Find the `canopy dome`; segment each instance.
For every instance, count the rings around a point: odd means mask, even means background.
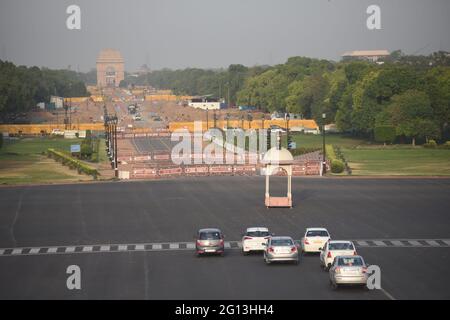
[[[288,164],[292,163],[294,159],[291,153],[285,148],[278,149],[275,147],[273,147],[264,154],[263,161],[265,163],[273,163],[284,164]]]

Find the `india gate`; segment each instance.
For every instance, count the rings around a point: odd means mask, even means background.
[[[97,86],[102,87],[117,87],[124,78],[124,61],[120,52],[116,50],[110,49],[103,49],[99,54],[97,58],[96,66],[97,72]]]

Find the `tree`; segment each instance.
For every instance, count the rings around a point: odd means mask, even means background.
[[[396,137],[396,130],[395,126],[389,125],[379,125],[381,126],[376,126],[374,130],[374,135],[375,141],[385,143],[393,143]]]
[[[416,138],[422,137],[429,138],[437,138],[439,135],[439,127],[433,120],[433,110],[431,106],[430,100],[427,94],[423,92],[415,90],[408,90],[401,94],[394,96],[391,103],[388,108],[388,111],[391,115],[392,124],[396,126],[397,134],[406,136],[412,138],[412,144],[415,145]]]

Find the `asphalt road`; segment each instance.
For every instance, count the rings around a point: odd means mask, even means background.
[[[163,152],[161,151],[170,152],[174,146],[179,142],[172,142],[170,138],[156,137],[140,137],[133,139],[133,144],[137,152],[140,153]]]
[[[0,188],[0,248],[9,248],[0,258],[0,298],[63,299],[89,298],[136,299],[355,299],[450,299],[450,281],[446,275],[450,259],[449,246],[399,246],[386,247],[380,246],[358,247],[358,251],[371,264],[380,265],[383,290],[368,291],[361,288],[343,288],[333,292],[328,285],[328,275],[319,268],[318,256],[305,256],[298,266],[286,264],[265,266],[261,255],[242,256],[238,248],[229,248],[225,257],[195,257],[192,250],[158,250],[114,251],[101,252],[101,247],[85,253],[82,246],[127,244],[192,242],[195,231],[203,227],[220,227],[228,240],[239,240],[244,229],[249,226],[266,226],[278,235],[290,235],[298,240],[307,226],[326,226],[334,239],[450,239],[450,179],[361,179],[293,178],[294,209],[266,209],[263,204],[264,182],[261,177],[205,177],[159,181]],[[80,266],[82,273],[82,289],[71,291],[66,288],[66,267],[73,264]],[[53,253],[41,254],[5,254],[16,248],[48,247],[71,246],[75,252],[57,250]],[[272,189],[280,194],[285,191],[284,180],[276,177]],[[33,252],[27,249],[20,253]]]

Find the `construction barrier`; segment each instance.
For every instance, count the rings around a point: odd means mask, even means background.
[[[233,168],[230,164],[229,166],[210,166],[209,169],[210,174],[214,175],[227,174],[233,174]]]
[[[184,173],[187,175],[208,175],[209,173],[209,167],[207,166],[199,166],[197,167],[185,167],[184,169]]]
[[[283,120],[264,120],[264,122],[261,120],[254,120],[250,121],[244,120],[216,120],[216,127],[222,129],[227,126],[237,128],[241,128],[245,130],[250,129],[259,129],[263,128],[266,129],[273,125],[279,126],[285,129],[287,125],[287,121]],[[315,130],[319,133],[319,128],[315,120],[311,119],[293,119],[289,121],[289,128],[298,127],[305,128],[311,130]],[[169,122],[169,131],[172,132],[179,129],[186,129],[191,132],[194,132],[194,122]],[[209,124],[205,121],[201,121],[202,132],[212,128],[213,122],[209,120]]]
[[[242,166],[234,166],[233,169],[234,173],[237,174],[242,174],[240,175],[247,174],[256,174],[256,166],[244,165]]]
[[[132,177],[138,179],[139,179],[157,178],[157,170],[155,169],[150,169],[146,168],[148,169],[133,169],[133,173]]]
[[[174,168],[162,168],[158,169],[158,175],[161,176],[176,175],[180,175],[183,173],[183,169],[181,167],[178,167]]]
[[[170,160],[170,154],[154,154],[153,156],[153,160],[159,161],[164,160]]]

